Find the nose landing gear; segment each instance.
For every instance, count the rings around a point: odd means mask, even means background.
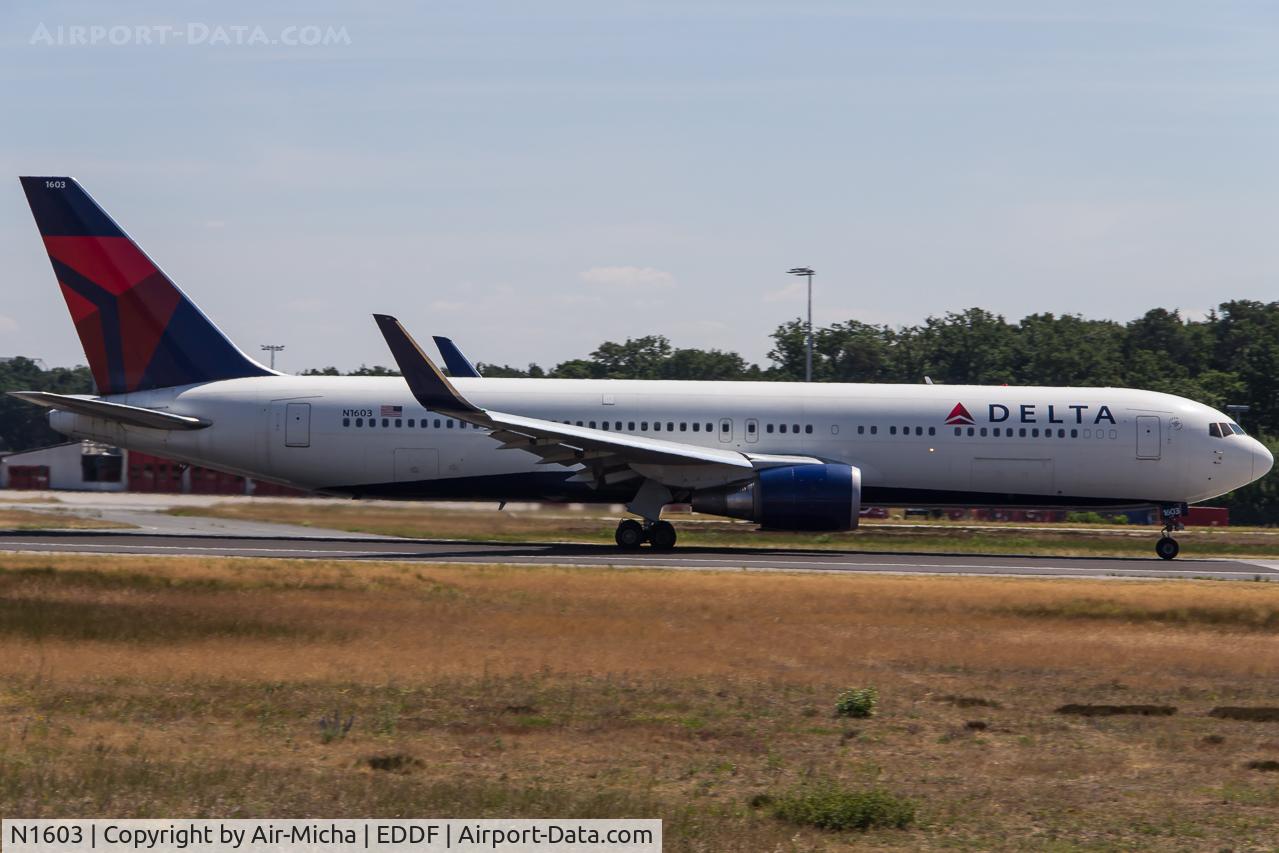
[[[1164,560],[1172,560],[1178,556],[1180,548],[1178,542],[1170,535],[1185,528],[1182,520],[1188,512],[1188,506],[1185,504],[1163,505],[1160,511],[1165,523],[1162,532],[1163,534],[1156,544],[1155,549],[1157,556]]]
[[[642,523],[633,519],[624,519],[619,524],[615,533],[615,540],[618,546],[625,550],[637,550],[647,541],[653,550],[667,551],[673,549],[676,543],[677,535],[674,526],[665,521],[646,522]]]
[[[1156,554],[1162,559],[1167,560],[1173,560],[1179,553],[1179,545],[1176,539],[1169,536],[1162,536],[1155,545]]]

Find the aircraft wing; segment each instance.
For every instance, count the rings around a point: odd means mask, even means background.
[[[40,406],[123,423],[127,425],[166,430],[192,430],[205,428],[211,425],[210,421],[200,418],[105,401],[90,397],[31,391],[11,391],[9,395]]]
[[[676,487],[748,480],[758,468],[784,464],[818,463],[815,458],[750,455],[723,448],[710,448],[483,409],[476,406],[462,396],[393,316],[373,315],[414,397],[426,408],[487,429],[504,449],[519,449],[539,456],[543,464],[582,466],[573,479],[597,485],[645,477]]]

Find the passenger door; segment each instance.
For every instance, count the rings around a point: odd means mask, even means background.
[[[1157,416],[1138,416],[1136,420],[1137,444],[1136,455],[1138,459],[1159,459],[1161,452],[1161,419]]]
[[[285,414],[285,439],[284,443],[286,447],[310,447],[310,431],[311,405],[307,403],[287,403]]]

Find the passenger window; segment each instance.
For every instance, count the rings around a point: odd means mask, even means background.
[[[1057,438],[1065,438],[1065,429],[1060,427],[1057,431]]]
[[[872,425],[870,428],[870,432],[872,435],[876,435],[878,430],[878,429],[877,425]]]
[[[779,426],[779,432],[783,434],[787,432],[787,426],[786,424],[782,424],[780,425]]]
[[[975,428],[973,427],[968,427],[967,430],[967,435],[970,437],[974,436],[975,432]]]
[[[640,431],[648,431],[649,427],[647,422],[640,422]]]
[[[628,422],[627,430],[631,432],[635,431],[636,427],[635,422]]]
[[[594,429],[595,429],[597,425],[595,421],[590,421],[589,424],[589,428]]]
[[[383,418],[381,426],[385,428],[389,427],[389,419],[387,418]]]
[[[987,429],[986,427],[982,427],[981,429],[980,427],[980,436],[985,437],[987,436]]]
[[[954,427],[954,432],[955,436],[961,436],[962,434],[962,428],[960,427]]]
[[[584,426],[584,422],[582,420],[578,420],[577,422],[576,420],[576,425],[580,427]]]
[[[891,436],[892,435],[896,435],[897,431],[897,427],[895,425],[891,425],[889,431]]]
[[[1072,428],[1070,432],[1070,438],[1078,438],[1079,432],[1078,428]]]
[[[810,423],[809,425],[805,425],[805,430],[804,430],[806,434],[811,434],[813,431],[813,427]]]
[[[931,426],[928,429],[928,435],[931,436],[935,436],[936,432],[936,428]]]
[[[369,418],[368,423],[368,427],[372,428],[376,427],[376,419],[374,418]]]
[[[832,435],[837,435],[839,432],[839,425],[832,423],[831,430]]]
[[[1001,427],[992,427],[992,435],[995,437],[1000,437],[1001,433]]]
[[[454,422],[452,419],[448,419],[445,423],[446,423],[446,428],[450,429],[454,428]]]
[[[402,428],[403,423],[402,419],[398,418],[396,419],[395,420],[395,424],[396,428]]]
[[[683,432],[687,431],[688,427],[687,422],[681,422],[679,426],[679,431]]]
[[[793,424],[792,427],[792,431],[797,434],[801,431],[798,424]]]
[[[364,421],[362,417],[356,418],[355,425],[357,427],[363,427]]]
[[[708,432],[713,432],[713,423],[712,423],[707,422],[705,426],[705,430]]]
[[[1037,428],[1032,428],[1031,432],[1031,436],[1036,438],[1039,437],[1039,429]]]
[[[774,425],[770,423],[766,425],[766,432],[770,434],[774,432]]]
[[[654,422],[653,427],[654,431],[662,431],[662,426],[661,422]]]
[[[730,429],[730,424],[726,421],[721,424],[721,433],[728,433]]]
[[[675,421],[666,421],[666,432],[675,432]]]
[[[622,422],[619,421],[614,423],[614,427],[616,431],[621,431],[622,429]]]
[[[1024,427],[1020,427],[1018,433],[1019,437],[1027,437],[1027,429]]]
[[[347,417],[343,418],[342,423],[343,427],[349,427],[350,425],[350,417]]]
[[[1117,438],[1117,430],[1111,429],[1109,432],[1109,438],[1113,440]]]
[[[864,434],[865,430],[865,429],[864,425],[858,425],[857,430],[857,431],[859,435]]]
[[[700,423],[696,422],[692,423],[692,428],[694,432],[699,432],[700,430]]]
[[[755,434],[757,430],[755,421],[752,420],[747,422],[747,430],[748,434]]]
[[[415,427],[416,419],[410,418],[407,422],[407,427],[411,428]]]
[[[601,424],[603,431],[608,431],[610,427],[609,422],[605,421]]]

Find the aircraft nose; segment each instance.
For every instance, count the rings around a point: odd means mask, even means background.
[[[1265,476],[1273,468],[1274,462],[1274,458],[1271,452],[1266,446],[1256,439],[1251,439],[1253,444],[1253,467],[1252,476],[1254,481]]]

